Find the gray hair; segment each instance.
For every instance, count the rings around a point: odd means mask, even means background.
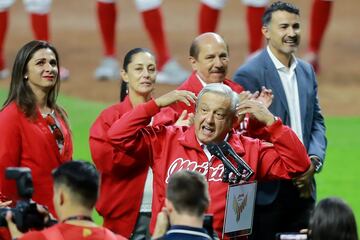
[[[207,84],[200,92],[198,95],[196,103],[196,111],[198,106],[198,105],[203,95],[209,92],[215,93],[227,97],[225,98],[229,98],[231,101],[231,105],[230,103],[231,109],[229,110],[233,113],[235,113],[237,104],[239,104],[239,99],[237,93],[233,91],[230,87],[222,83],[210,83],[212,84]]]

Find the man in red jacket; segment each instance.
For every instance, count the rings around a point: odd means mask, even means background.
[[[240,92],[240,99],[253,97],[262,102],[268,107],[272,101],[272,91],[264,88],[261,93],[252,95],[248,92],[246,93],[241,85],[234,82],[226,77],[228,71],[229,57],[229,51],[228,46],[224,40],[218,33],[208,32],[200,35],[195,38],[192,43],[189,52],[189,60],[192,67],[193,71],[189,78],[181,85],[176,89],[191,91],[197,96],[206,84],[215,83],[222,83],[230,87],[235,92],[239,94]],[[185,110],[189,113],[194,113],[195,109],[195,105],[191,102],[188,106],[182,102],[178,102],[170,105],[179,115]]]
[[[148,125],[153,115],[159,112],[161,107],[165,107],[177,101],[181,101],[188,105],[194,102],[194,94],[184,90],[175,90],[163,96],[136,107],[114,123],[107,133],[109,141],[117,151],[121,151],[139,156],[151,156],[150,162],[154,175],[154,185],[151,228],[153,230],[156,216],[164,204],[166,186],[171,175],[183,169],[199,172],[205,176],[209,184],[209,190],[211,201],[208,212],[214,214],[214,229],[220,236],[222,232],[228,183],[222,182],[222,178],[224,171],[224,165],[219,159],[211,155],[206,145],[210,143],[219,143],[225,140],[229,143],[237,154],[243,158],[254,171],[254,174],[250,180],[290,179],[307,170],[310,164],[305,148],[291,129],[282,124],[281,120],[275,118],[261,102],[252,100],[246,100],[239,103],[237,94],[224,84],[207,84],[197,97],[194,125],[190,127],[162,126],[152,127]],[[262,132],[267,142],[242,136],[237,132],[232,131],[232,126],[237,117],[242,118],[247,113],[264,125],[257,130]],[[141,162],[140,157],[136,161]]]
[[[228,86],[234,91],[238,93],[242,92],[244,90],[242,86],[226,78],[227,72],[228,72],[229,56],[228,47],[223,38],[217,33],[208,32],[200,35],[193,40],[189,52],[189,60],[192,67],[193,71],[189,78],[181,85],[176,89],[190,91],[198,95],[199,93],[206,84],[213,83],[223,83]],[[195,108],[194,104],[187,106],[183,102],[179,102],[170,106],[180,114],[185,108],[190,113],[194,112]]]

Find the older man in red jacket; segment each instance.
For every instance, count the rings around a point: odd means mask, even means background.
[[[116,150],[131,154],[151,156],[150,162],[154,175],[154,186],[151,229],[153,229],[156,216],[164,204],[166,186],[171,175],[180,170],[186,169],[200,172],[205,176],[209,184],[209,190],[211,198],[211,202],[208,212],[214,214],[214,229],[221,236],[223,226],[226,197],[228,183],[221,182],[224,171],[224,165],[219,159],[211,155],[205,144],[216,143],[226,140],[239,156],[243,157],[250,167],[254,170],[254,174],[250,180],[290,179],[307,170],[311,163],[304,147],[293,131],[272,115],[260,101],[247,100],[239,104],[238,97],[229,87],[223,84],[216,83],[207,85],[199,94],[196,104],[194,126],[188,127],[164,126],[152,127],[148,125],[153,115],[159,112],[161,107],[165,107],[177,101],[181,101],[188,105],[194,102],[194,94],[184,90],[175,90],[163,96],[136,107],[114,123],[107,133],[109,140]],[[246,137],[232,130],[232,126],[237,116],[242,117],[247,113],[264,125],[257,131],[262,131],[267,142]],[[136,160],[142,162],[140,157]]]

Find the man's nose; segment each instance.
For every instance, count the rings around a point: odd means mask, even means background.
[[[288,32],[288,36],[293,37],[297,35],[297,33],[296,29],[295,29],[291,27],[290,27]]]
[[[208,123],[213,123],[214,121],[214,114],[210,113],[209,112],[206,116],[205,121]]]
[[[214,66],[219,67],[223,67],[223,63],[220,57],[216,57],[214,60]]]

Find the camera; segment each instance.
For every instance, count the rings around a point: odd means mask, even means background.
[[[20,197],[20,200],[16,202],[16,206],[13,208],[0,208],[0,226],[5,227],[7,226],[7,222],[5,218],[7,211],[11,210],[13,219],[13,221],[21,232],[26,232],[30,229],[42,230],[45,226],[44,221],[44,215],[38,212],[37,208],[37,204],[31,200],[32,196],[34,190],[32,180],[31,171],[29,168],[21,167],[8,167],[6,170],[6,175],[5,175],[7,179],[12,179],[16,180],[17,190]]]
[[[205,214],[204,217],[203,224],[203,228],[206,229],[206,230],[211,238],[213,239],[214,235],[213,222],[213,215],[211,214]]]
[[[308,235],[306,234],[294,232],[289,232],[285,233],[277,233],[276,236],[276,240],[308,240]]]

